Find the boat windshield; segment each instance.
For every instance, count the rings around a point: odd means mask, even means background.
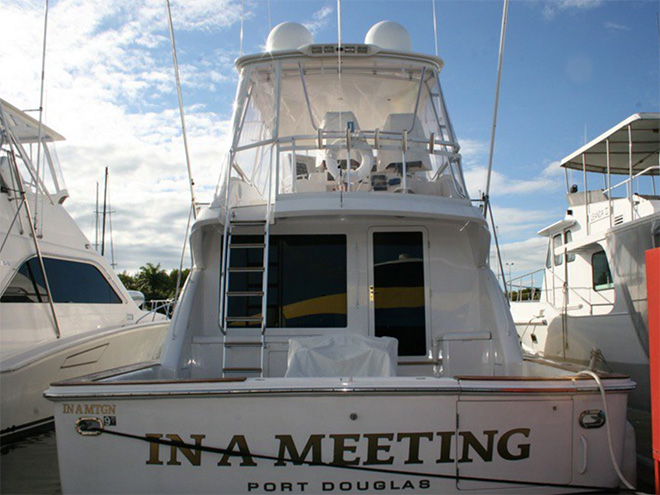
[[[467,194],[461,170],[457,144],[444,104],[436,65],[427,62],[382,56],[343,58],[339,64],[336,58],[307,58],[272,61],[245,66],[241,71],[234,123],[232,162],[234,175],[251,184],[261,195],[333,191],[360,191],[416,193],[465,198]]]

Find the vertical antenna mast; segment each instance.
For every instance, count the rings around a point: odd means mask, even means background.
[[[436,6],[436,2],[435,0],[431,0],[432,2],[433,21],[434,29],[435,54],[437,58],[439,56],[438,33],[437,26]]]
[[[244,55],[243,54],[243,50],[244,28],[244,0],[241,0],[241,14],[240,35],[240,56]],[[168,1],[168,6],[169,4],[169,0]]]
[[[108,177],[108,167],[105,167],[105,175],[104,196],[103,203],[102,226],[101,251],[102,256],[104,255],[105,241],[106,220],[107,206],[107,199]]]
[[[192,176],[192,172],[188,147],[187,135],[185,122],[183,102],[181,88],[175,42],[170,4],[169,0],[167,0],[168,21],[174,67],[179,108],[186,160],[193,213],[194,218],[196,219],[197,213],[197,208],[194,190],[194,181]],[[241,39],[242,37],[242,27],[241,29]]]
[[[502,18],[501,32],[499,49],[498,64],[497,78],[495,99],[494,108],[493,123],[491,133],[487,178],[485,196],[486,204],[485,209],[489,208],[488,202],[491,178],[492,166],[497,118],[502,66],[507,18],[509,0],[504,0],[504,4]]]
[[[95,224],[94,222],[95,230],[95,249],[98,253],[99,241],[99,184],[97,180],[96,185],[96,205],[94,213],[95,213]]]

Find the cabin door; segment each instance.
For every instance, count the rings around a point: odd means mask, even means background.
[[[372,229],[369,233],[370,243],[369,262],[370,268],[369,293],[370,315],[370,334],[379,337],[395,337],[398,341],[398,355],[404,357],[418,357],[425,356],[429,347],[427,334],[428,322],[427,285],[428,281],[426,232],[421,229],[399,229],[395,230],[391,229]]]

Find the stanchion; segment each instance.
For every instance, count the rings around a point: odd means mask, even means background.
[[[650,376],[652,423],[652,442],[655,477],[655,494],[660,495],[660,247],[646,252],[647,291],[648,299],[649,341]]]

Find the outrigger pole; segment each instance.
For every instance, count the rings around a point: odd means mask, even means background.
[[[486,186],[484,197],[485,201],[484,210],[484,216],[487,216],[487,210],[489,207],[489,194],[494,150],[495,134],[496,130],[501,77],[503,56],[505,41],[508,7],[509,0],[504,0],[499,50],[496,88],[491,136],[489,154],[488,168]]]
[[[171,43],[173,62],[176,81],[176,85],[181,123],[189,182],[192,206],[193,210],[193,218],[197,218],[197,207],[194,190],[194,181],[192,176],[192,172],[189,153],[183,103],[180,80],[177,56],[176,51],[171,9],[169,0],[167,0],[168,24]]]
[[[197,204],[194,189],[194,180],[192,176],[192,171],[189,153],[183,103],[175,41],[171,11],[170,0],[167,1],[168,22],[176,84],[182,130],[188,175],[191,198],[191,205],[184,240],[179,270],[177,276],[177,280],[174,299],[176,304],[180,291],[183,267],[188,235],[192,219],[197,219]],[[243,23],[243,12],[241,18],[241,53],[242,51]]]

